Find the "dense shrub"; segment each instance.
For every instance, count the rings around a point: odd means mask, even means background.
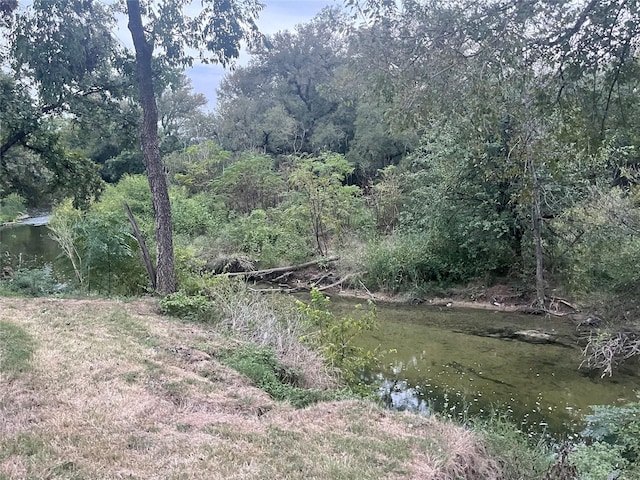
[[[591,480],[610,478],[640,478],[640,402],[632,402],[622,406],[610,405],[592,406],[593,413],[585,417],[586,427],[581,435],[585,443],[578,446],[570,457],[571,462],[575,465],[580,479]]]
[[[366,309],[358,305],[355,312],[349,316],[337,317],[328,310],[330,299],[321,292],[314,288],[310,292],[311,301],[307,304],[298,300],[298,307],[309,327],[309,331],[302,337],[303,340],[312,344],[319,350],[331,367],[339,369],[343,380],[353,387],[357,387],[360,375],[364,369],[369,368],[377,362],[376,351],[371,351],[357,345],[357,340],[364,332],[373,330],[378,327],[375,307],[370,303]]]
[[[30,296],[34,297],[50,295],[56,293],[60,293],[66,289],[66,285],[60,283],[53,274],[51,265],[40,268],[26,269],[20,269],[15,272],[12,277],[1,281],[3,288],[10,292],[25,296]]]
[[[14,192],[0,199],[0,224],[7,222],[15,221],[19,215],[23,214],[26,210],[25,205],[26,203],[24,198]]]
[[[180,291],[167,295],[160,300],[160,309],[165,314],[187,319],[194,320],[209,321],[215,318],[215,312],[211,302],[205,295],[189,295],[183,291]]]

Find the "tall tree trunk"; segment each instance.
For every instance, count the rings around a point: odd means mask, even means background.
[[[162,293],[173,293],[176,289],[176,282],[173,247],[171,209],[166,178],[160,154],[158,132],[158,113],[153,84],[152,63],[153,47],[147,42],[142,23],[140,5],[139,0],[127,0],[127,9],[129,21],[128,26],[131,33],[136,53],[136,71],[140,94],[140,99],[143,111],[143,123],[141,135],[142,151],[153,202],[157,248],[157,258],[156,281],[157,290]]]

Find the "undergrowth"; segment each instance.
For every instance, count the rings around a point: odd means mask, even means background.
[[[296,408],[302,408],[318,402],[337,398],[337,394],[330,391],[306,388],[302,387],[302,373],[286,367],[279,361],[271,348],[264,346],[258,346],[248,344],[224,353],[220,357],[222,363],[234,369],[248,377],[259,388],[265,391],[275,400],[288,402]]]

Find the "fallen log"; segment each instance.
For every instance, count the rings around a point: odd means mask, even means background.
[[[339,257],[335,256],[334,257],[330,257],[291,266],[252,271],[221,274],[219,275],[225,275],[229,277],[243,276],[249,279],[263,278],[275,274],[282,274],[286,272],[290,272],[325,263],[335,262],[339,260]]]
[[[354,273],[346,275],[337,281],[331,284],[317,288],[318,291],[324,291],[334,287],[341,286],[343,283],[352,278],[364,274],[361,272],[356,272],[358,273]]]

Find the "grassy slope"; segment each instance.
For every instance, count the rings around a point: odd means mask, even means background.
[[[351,401],[324,403],[300,411],[274,401],[240,375],[216,362],[215,353],[229,341],[199,325],[184,323],[157,315],[152,301],[123,302],[99,300],[69,300],[0,298],[0,479],[99,479],[104,478],[157,479],[261,479],[498,478],[493,462],[486,459],[474,436],[460,427],[409,414],[393,414],[366,402]]]

